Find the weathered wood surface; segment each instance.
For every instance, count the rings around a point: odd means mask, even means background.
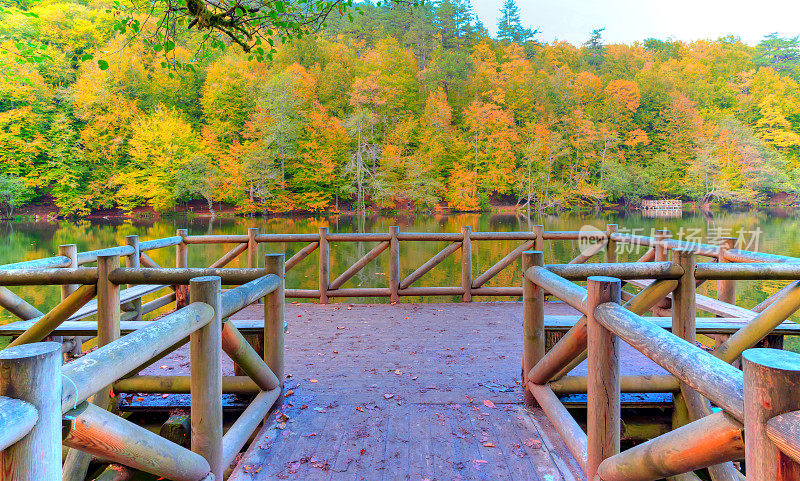
[[[739,318],[697,318],[697,334],[711,334],[715,333],[732,334],[750,321]],[[97,331],[95,321],[67,321],[53,331],[52,335],[65,336],[95,336]],[[547,330],[556,332],[565,333],[580,319],[580,315],[560,315],[548,315],[545,320]],[[263,332],[263,319],[234,319],[234,324],[241,333],[247,335]],[[17,336],[32,326],[33,321],[18,321],[0,326],[0,336]],[[772,335],[800,335],[800,324],[788,321],[775,328]],[[147,325],[137,321],[121,321],[121,333],[125,335]],[[671,317],[647,317],[648,321],[666,330],[671,330]],[[521,326],[521,313],[509,308],[507,315],[517,318]],[[520,305],[509,302],[508,305]]]
[[[521,311],[520,302],[404,305],[286,304],[286,366],[286,397],[283,411],[289,418],[284,429],[274,427],[281,422],[273,415],[239,470],[259,471],[254,479],[406,479],[421,480],[482,479],[545,480],[548,473],[553,481],[584,479],[579,467],[542,411],[524,411],[520,383],[521,319],[512,315]],[[185,346],[147,369],[143,374],[187,375]],[[125,410],[148,402],[187,401],[188,395],[149,395],[123,394]],[[252,306],[236,315],[260,321],[263,306]],[[576,313],[561,303],[548,303],[548,312]],[[223,356],[224,375],[233,374],[232,362]],[[496,407],[486,407],[485,400],[491,401]]]
[[[753,318],[757,313],[745,308],[726,303],[710,297],[696,294],[696,304],[698,309],[717,315],[724,318]],[[643,280],[629,279],[625,281],[632,285],[643,288],[652,283],[652,280]],[[673,297],[670,294],[669,298]]]

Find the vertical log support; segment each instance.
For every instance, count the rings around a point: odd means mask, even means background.
[[[78,268],[78,263],[77,258],[78,250],[76,244],[69,244],[65,245],[60,245],[58,251],[60,256],[68,257],[70,261],[68,268]],[[73,344],[72,348],[69,353],[70,355],[77,356],[81,354],[82,350],[82,338],[76,335],[72,340]],[[61,300],[63,301],[79,287],[78,285],[74,284],[61,285]],[[56,342],[63,342],[63,338],[59,338],[51,337],[50,339]]]
[[[259,228],[248,228],[247,257],[247,268],[258,268],[258,244],[256,237],[259,233]],[[264,339],[263,334],[249,334],[243,336],[256,352],[264,356]],[[238,365],[234,365],[234,375],[243,375],[244,373]]]
[[[203,302],[211,306],[215,313],[213,319],[209,323],[190,335],[190,350],[191,434],[191,443],[192,451],[204,457],[208,462],[215,479],[223,479],[222,452],[222,438],[223,434],[222,415],[221,331],[221,279],[217,276],[196,277],[190,281],[190,295],[192,302]]]
[[[673,294],[672,330],[673,334],[694,344],[696,339],[696,328],[695,324],[696,310],[696,285],[695,276],[696,256],[695,252],[689,249],[674,249],[674,260],[684,271]]]
[[[694,344],[696,337],[695,317],[696,313],[696,284],[694,275],[696,259],[696,255],[693,251],[686,249],[674,249],[673,253],[674,261],[684,269],[684,274],[679,280],[676,288],[673,293],[672,312],[672,330],[673,334]],[[698,415],[703,407],[699,405],[700,399],[696,393],[690,393],[688,400],[686,396],[690,388],[682,383],[681,392],[673,395],[673,430],[689,422]],[[692,406],[687,406],[687,401],[692,402]]]
[[[654,262],[664,262],[668,260],[668,251],[665,244],[665,241],[671,238],[671,231],[664,229],[655,231],[655,239],[656,243],[654,247],[655,252]]]
[[[283,386],[285,377],[284,364],[284,332],[285,318],[284,313],[285,291],[285,272],[284,267],[285,259],[284,254],[266,254],[265,259],[265,267],[268,274],[275,274],[281,278],[281,283],[279,288],[264,297],[264,360]]]
[[[463,291],[462,298],[462,302],[472,302],[472,295],[471,291],[473,271],[472,266],[471,226],[461,226],[462,238],[461,261],[461,284]]]
[[[736,280],[717,280],[717,299],[730,304],[735,304],[736,300]],[[720,248],[718,260],[719,263],[729,262],[725,259],[725,252],[731,249],[734,249],[738,238],[732,237],[726,237],[721,239],[719,247]]]
[[[327,239],[328,231],[328,227],[319,227],[319,244],[318,251],[319,265],[318,269],[319,293],[319,304],[328,304],[328,297],[327,293],[330,280],[329,278],[330,268],[330,258],[329,243]]]
[[[534,248],[535,251],[544,252],[544,225],[534,225],[532,230],[535,235],[535,239]]]
[[[522,378],[526,405],[531,406],[536,404],[535,398],[529,391],[527,385],[527,375],[545,354],[544,305],[544,290],[526,278],[525,273],[531,266],[542,266],[544,262],[543,253],[539,251],[525,251],[522,256],[523,274],[522,284],[523,298],[523,347]]]
[[[607,224],[606,231],[607,238],[606,245],[606,263],[618,263],[618,255],[617,242],[612,240],[611,237],[612,234],[616,234],[618,230],[618,224]]]
[[[120,267],[120,257],[117,255],[98,255],[97,259],[98,277],[97,291],[98,345],[102,346],[114,341],[120,337],[120,287],[109,280],[109,274],[116,269]]]
[[[77,258],[78,250],[76,244],[68,244],[64,245],[59,245],[58,250],[59,256],[69,257],[70,261],[68,268],[78,268],[78,263]],[[62,301],[76,290],[79,286],[75,284],[67,284],[61,286],[61,299]]]
[[[594,480],[598,467],[603,460],[618,453],[620,449],[621,426],[619,348],[619,339],[595,319],[594,312],[597,306],[609,302],[620,303],[621,283],[619,279],[597,276],[587,278],[588,383],[587,388],[587,421],[588,455],[586,469],[587,480]]]
[[[669,252],[664,241],[671,238],[671,231],[664,229],[655,232],[654,261],[657,262],[664,262],[669,260]],[[660,316],[666,316],[670,315],[669,308],[671,304],[671,300],[667,298],[657,305],[652,308],[653,315]]]
[[[766,422],[774,416],[800,409],[800,355],[791,352],[772,349],[757,348],[745,351],[743,357],[745,411],[744,416],[747,481],[800,481],[800,466],[781,452],[769,438],[766,432]]]
[[[181,237],[184,239],[181,243],[176,245],[176,268],[188,268],[188,245],[185,241],[185,237],[188,236],[188,229],[178,229],[176,235]],[[189,290],[188,286],[182,285],[175,286],[176,300],[176,308],[179,309],[185,307],[189,304]]]
[[[61,377],[62,349],[60,343],[42,342],[11,347],[0,351],[0,395],[24,401],[33,405],[38,412],[38,419],[32,430],[19,441],[0,453],[0,481],[58,481],[62,479],[61,406],[62,376]]]
[[[126,257],[126,263],[127,267],[140,268],[140,257],[139,236],[137,235],[125,236],[126,245],[130,246],[134,249],[134,253]],[[140,297],[129,302],[128,307],[131,311],[136,313],[136,316],[130,320],[138,321],[142,321],[142,301]]]
[[[390,302],[394,303],[398,302],[400,298],[398,293],[400,280],[400,258],[399,241],[398,237],[399,233],[399,226],[391,226],[389,229],[390,238],[389,251],[390,262],[389,267],[389,274],[388,278],[389,282],[390,298]]]
[[[256,237],[259,232],[259,228],[248,228],[248,247],[247,251],[248,255],[247,260],[247,268],[258,268],[258,243]]]
[[[717,280],[717,300],[731,304],[735,304],[736,300],[736,280]],[[725,258],[725,252],[736,247],[737,238],[733,237],[723,237],[720,241],[719,250],[718,263],[724,263],[728,262]],[[715,341],[715,347],[717,347],[730,337],[729,335],[719,334],[713,334],[709,336]]]

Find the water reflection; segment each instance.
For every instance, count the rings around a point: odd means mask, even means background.
[[[262,233],[316,233],[321,226],[328,226],[331,233],[372,232],[387,232],[390,226],[397,225],[404,231],[427,232],[460,232],[461,226],[470,226],[473,231],[505,231],[530,230],[534,224],[544,224],[546,230],[579,230],[587,224],[604,230],[606,223],[618,223],[621,230],[649,235],[652,230],[666,228],[677,234],[699,236],[699,240],[744,232],[757,237],[755,248],[762,251],[800,257],[800,223],[796,218],[760,212],[745,212],[714,216],[685,214],[681,219],[646,218],[638,214],[602,213],[590,216],[569,215],[532,218],[512,213],[454,214],[450,215],[292,216],[261,218],[212,218],[140,220],[104,219],[88,221],[49,223],[13,222],[0,224],[0,264],[55,255],[59,244],[76,243],[81,251],[123,244],[125,235],[139,234],[141,241],[170,236],[179,228],[187,228],[190,234],[243,234],[251,227],[258,227]],[[475,278],[518,245],[518,241],[473,241],[473,267]],[[401,242],[401,280],[445,246],[446,242]],[[377,244],[369,243],[331,243],[331,280],[336,277]],[[457,252],[420,279],[413,286],[454,286],[460,284],[460,252]],[[388,250],[382,254],[342,287],[386,287]],[[739,282],[738,297],[742,306],[751,307],[779,289],[786,282],[776,281]],[[314,252],[287,274],[287,286],[293,288],[316,289],[317,256]],[[192,245],[189,249],[189,266],[207,266],[223,255],[232,245]],[[58,301],[58,288],[23,287],[13,289],[42,310],[51,307]],[[577,241],[546,241],[545,258],[548,263],[567,262],[578,253]],[[507,286],[520,284],[520,267],[516,262],[489,282],[486,286]],[[285,252],[288,258],[307,244],[301,243],[277,243],[259,245],[259,257],[268,252]],[[175,266],[175,249],[169,248],[148,253],[161,266]],[[621,251],[619,261],[634,260],[644,253],[643,247]],[[704,294],[714,296],[714,282],[700,287]],[[246,254],[229,265],[235,267],[246,267]],[[427,301],[455,300],[457,298],[426,298]],[[404,298],[404,302],[423,301],[415,298]],[[0,311],[0,316],[8,318],[6,313]],[[368,302],[386,302],[372,299]]]

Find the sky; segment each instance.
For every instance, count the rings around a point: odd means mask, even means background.
[[[745,43],[756,45],[766,34],[778,31],[783,37],[800,35],[800,0],[638,0],[517,0],[523,26],[540,29],[537,39],[548,43],[554,40],[563,40],[578,45],[584,43],[593,29],[605,27],[603,34],[605,43],[630,43],[652,37],[664,40],[669,38],[686,41],[701,39],[715,39],[722,36],[733,35],[739,36]],[[497,21],[503,0],[472,0],[474,11],[492,35],[497,33]]]

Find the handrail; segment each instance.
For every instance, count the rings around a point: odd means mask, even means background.
[[[38,420],[39,416],[37,409],[29,403],[16,399],[4,396],[0,396],[0,451],[4,450],[18,441],[28,434],[33,428]]]
[[[62,412],[66,412],[74,408],[100,389],[111,384],[118,379],[185,338],[190,334],[210,322],[214,315],[214,310],[206,304],[194,303],[145,326],[140,329],[79,358],[65,365],[62,369],[62,375],[68,380],[64,384],[61,400]]]
[[[644,318],[629,311],[618,304],[607,303],[596,307],[595,318],[609,330],[698,392],[740,421],[744,421],[744,410],[743,379],[741,371],[691,343],[656,326]]]
[[[619,278],[596,276],[603,273],[626,273],[626,266],[611,264],[530,267],[523,270],[523,317],[524,321],[523,366],[534,365],[523,378],[527,393],[536,399],[590,479],[606,481],[654,481],[708,467],[712,480],[742,478],[731,461],[747,458],[747,479],[770,481],[781,479],[778,472],[798,472],[800,466],[787,464],[800,461],[800,399],[795,388],[800,384],[800,355],[776,349],[749,349],[800,307],[796,282],[781,292],[765,310],[748,321],[711,353],[695,346],[696,284],[698,278],[749,278],[755,271],[795,279],[796,266],[785,264],[694,264],[695,251],[677,250],[676,261],[683,274],[678,279],[657,281],[642,291],[653,290],[637,309],[644,310],[675,288],[671,332],[618,304],[621,292]],[[686,402],[691,422],[623,452],[619,453],[620,392],[676,392],[683,394],[674,403]],[[529,335],[542,325],[543,300],[524,286],[535,285],[585,313],[554,347],[544,355],[543,338]],[[620,375],[619,339],[627,343],[674,376],[624,376]],[[588,392],[588,422],[586,434],[579,428],[555,393]],[[562,376],[584,359],[578,353],[589,344],[589,376]],[[742,353],[744,372],[727,363]],[[557,274],[589,282],[585,290]],[[528,259],[541,259],[541,253],[528,252]],[[712,412],[708,401],[724,411]],[[745,447],[745,432],[749,440]]]

